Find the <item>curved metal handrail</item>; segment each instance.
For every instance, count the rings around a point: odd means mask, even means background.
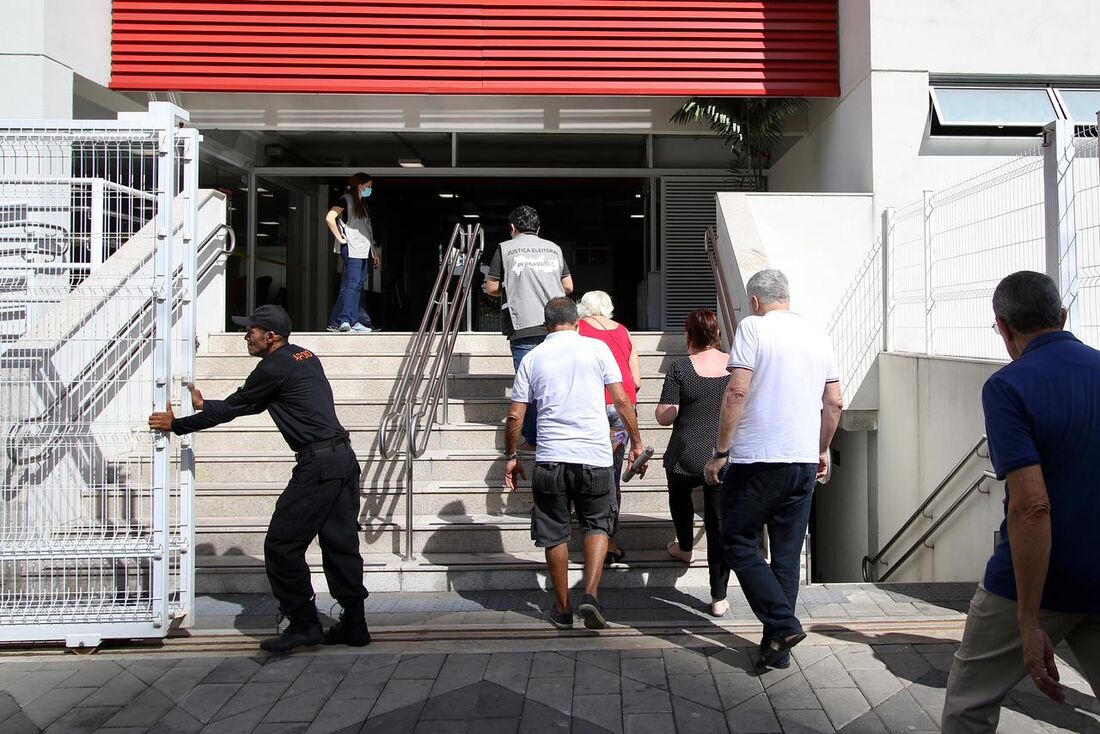
[[[235,232],[229,224],[221,223],[216,226],[210,233],[200,244],[197,249],[197,252],[202,252],[203,248],[222,232],[227,234],[226,240],[229,248],[222,247],[222,253],[227,255],[235,252],[236,242],[236,237]]]
[[[384,458],[394,458],[399,452],[398,436],[405,435],[407,448],[414,458],[419,458],[426,450],[449,369],[462,317],[462,306],[469,296],[474,273],[484,247],[484,233],[479,224],[464,227],[459,223],[453,231],[419,328],[407,348],[396,390],[379,423],[379,447]],[[456,271],[461,267],[461,271],[455,281]]]
[[[988,458],[988,454],[981,455],[981,448],[987,444],[987,437],[984,433],[978,440],[959,460],[929,495],[874,557],[866,556],[862,559],[862,574],[865,582],[884,581],[918,549],[958,508],[987,479],[996,477],[993,473],[987,470],[976,480],[965,491],[915,543],[911,545],[893,565],[880,578],[876,579],[873,572],[877,565],[886,565],[883,557],[910,529],[922,516],[931,520],[932,516],[926,512],[928,507],[936,500],[972,457]]]
[[[722,331],[727,343],[731,343],[737,321],[732,297],[727,284],[722,274],[720,257],[718,253],[718,240],[716,230],[712,227],[707,227],[704,233],[704,250],[710,265],[719,300],[719,316],[722,321]]]

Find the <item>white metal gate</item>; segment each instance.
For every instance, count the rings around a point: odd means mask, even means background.
[[[101,639],[163,637],[172,623],[186,623],[193,601],[193,459],[188,441],[172,441],[147,429],[148,414],[165,406],[193,376],[195,344],[195,239],[199,134],[180,125],[188,115],[167,103],[153,103],[146,114],[123,113],[117,121],[0,121],[0,641],[64,640],[70,646],[97,645]],[[175,408],[177,416],[191,413],[188,401]]]

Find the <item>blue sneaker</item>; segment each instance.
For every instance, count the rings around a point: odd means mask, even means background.
[[[357,323],[349,329],[354,333],[370,333],[374,330],[371,327],[365,326],[360,323]]]

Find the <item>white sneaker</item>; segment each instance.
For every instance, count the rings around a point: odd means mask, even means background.
[[[729,610],[730,606],[728,600],[722,599],[724,600],[715,600],[711,602],[710,609],[711,615],[715,617],[724,617]]]
[[[360,323],[357,323],[349,329],[355,333],[370,333],[374,330],[370,327],[365,326]]]
[[[351,329],[351,325],[347,322],[342,322],[338,329],[341,332],[349,332]]]
[[[668,554],[675,559],[690,564],[693,559],[693,552],[689,551],[686,552],[681,549],[677,541],[673,540],[667,544],[666,549]]]

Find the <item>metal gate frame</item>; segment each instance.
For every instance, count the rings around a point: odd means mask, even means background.
[[[68,246],[43,255],[26,225],[18,236],[29,242],[20,258],[0,256],[0,308],[22,315],[22,327],[0,340],[0,642],[63,641],[69,647],[94,647],[105,639],[165,637],[171,627],[190,624],[194,593],[194,460],[190,440],[172,441],[147,429],[148,413],[163,410],[194,376],[196,336],[196,247],[199,132],[181,126],[190,119],[185,111],[168,103],[154,102],[146,113],[123,113],[111,121],[0,121],[0,242],[4,242],[5,210],[48,212],[41,217],[81,225],[83,234],[70,236]],[[53,274],[53,288],[35,292],[32,285],[41,273]],[[174,409],[178,416],[192,413],[189,399]],[[118,221],[104,227],[112,201]],[[20,205],[37,197],[49,204]]]

